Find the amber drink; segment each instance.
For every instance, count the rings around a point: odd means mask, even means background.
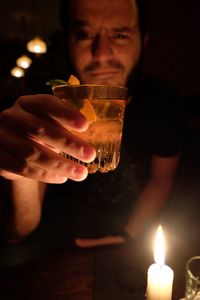
[[[75,105],[80,111],[89,120],[89,127],[85,132],[79,133],[75,132],[78,136],[87,141],[95,147],[96,151],[96,157],[94,161],[90,163],[84,163],[64,153],[66,157],[83,164],[87,166],[89,173],[95,173],[97,170],[103,173],[113,170],[117,167],[120,159],[120,151],[122,135],[124,114],[126,104],[127,88],[118,86],[92,85],[75,85],[71,86],[65,85],[60,85],[53,88],[54,94],[61,99],[64,99]]]

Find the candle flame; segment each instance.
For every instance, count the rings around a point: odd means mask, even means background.
[[[161,265],[164,265],[165,255],[165,244],[163,232],[161,225],[160,227],[159,225],[155,239],[154,248],[154,258],[155,262]]]

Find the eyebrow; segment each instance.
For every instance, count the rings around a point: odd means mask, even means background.
[[[115,32],[119,32],[117,33],[124,32],[132,32],[134,28],[133,28],[126,26],[119,26],[115,28],[113,28],[114,33]]]
[[[131,32],[133,31],[135,26],[133,28],[126,26],[123,25],[120,25],[116,26],[116,27],[112,29],[112,31],[120,33],[121,32]],[[91,25],[86,21],[80,20],[82,19],[79,19],[75,20],[72,24],[72,26],[74,29],[86,26],[91,27]]]

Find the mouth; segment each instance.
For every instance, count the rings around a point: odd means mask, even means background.
[[[115,71],[112,71],[108,70],[110,71],[98,71],[92,72],[88,74],[88,78],[92,83],[101,84],[116,84],[118,82],[119,72]]]
[[[118,72],[116,71],[100,71],[96,72],[91,72],[90,75],[92,77],[106,78],[110,77],[114,77],[116,76]]]

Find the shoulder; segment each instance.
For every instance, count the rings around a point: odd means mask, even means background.
[[[175,106],[179,103],[180,99],[178,92],[173,84],[162,78],[149,74],[141,74],[138,79],[136,85],[134,89],[131,89],[131,93],[134,100],[139,103],[143,106],[145,105],[151,109],[156,108],[163,107],[163,105],[167,107],[171,107],[171,105]]]

